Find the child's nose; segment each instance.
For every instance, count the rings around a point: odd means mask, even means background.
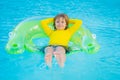
[[[62,21],[61,23],[58,24],[61,25],[62,25]]]

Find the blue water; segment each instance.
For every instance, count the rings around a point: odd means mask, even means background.
[[[0,80],[120,80],[120,5],[119,7],[120,1],[118,0],[111,0],[113,1],[107,0],[69,0],[71,1],[65,0],[14,0],[1,0],[0,3]],[[34,54],[26,51],[23,54],[13,55],[8,54],[5,50],[5,46],[8,40],[8,33],[14,29],[17,24],[26,19],[31,17],[35,17],[38,16],[42,18],[46,18],[51,16],[54,17],[54,16],[59,13],[66,13],[71,18],[75,18],[82,19],[83,21],[83,25],[88,28],[91,32],[97,35],[97,40],[101,46],[100,51],[95,54],[87,54],[82,52],[68,56],[65,65],[66,66],[62,69],[57,65],[55,59],[53,59],[53,67],[52,69],[48,69],[45,64],[43,56],[39,54],[35,53]]]

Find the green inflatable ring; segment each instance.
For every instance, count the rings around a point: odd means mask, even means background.
[[[33,39],[40,38],[48,38],[46,34],[44,32],[42,28],[40,23],[40,19],[34,19],[32,20],[24,21],[17,25],[13,31],[9,33],[9,38],[8,42],[6,46],[6,51],[11,54],[18,54],[22,53],[26,50],[31,51],[29,52],[34,52],[39,51],[38,48],[38,47],[41,48],[44,46],[37,46],[37,45],[33,43]],[[87,29],[81,26],[72,37],[69,43],[69,45],[72,50],[70,53],[71,54],[75,53],[76,51],[80,52],[82,51],[88,53],[95,53],[99,50],[100,46],[96,40],[93,34]],[[51,24],[48,25],[52,28],[53,28],[52,22]],[[71,25],[73,24],[69,24],[69,28]]]

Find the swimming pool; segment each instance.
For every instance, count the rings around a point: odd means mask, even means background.
[[[1,7],[0,8],[0,39],[0,80],[53,80],[119,80],[120,78],[120,51],[119,53],[120,47],[120,35],[119,37],[120,31],[120,5],[119,7],[120,2],[119,0],[115,0],[111,2],[108,0],[70,0],[72,1],[64,0],[45,0],[47,1],[37,0],[32,1],[26,0],[2,0],[0,3]],[[38,16],[42,18],[52,17],[59,13],[66,13],[71,18],[75,18],[82,19],[83,21],[83,25],[89,29],[89,30],[97,35],[97,39],[101,47],[100,51],[95,54],[92,54],[92,55],[80,52],[81,53],[74,54],[70,56],[67,56],[67,60],[63,69],[60,69],[57,64],[55,60],[53,60],[53,67],[52,69],[48,69],[45,64],[44,61],[43,56],[39,54],[35,54],[28,52],[27,51],[22,54],[16,55],[12,55],[8,54],[5,50],[5,46],[8,40],[8,33],[13,30],[18,23],[28,18]]]

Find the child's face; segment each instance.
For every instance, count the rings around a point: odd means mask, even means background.
[[[55,26],[57,30],[64,30],[66,27],[66,22],[64,18],[62,17],[60,17],[56,19],[55,22]]]

